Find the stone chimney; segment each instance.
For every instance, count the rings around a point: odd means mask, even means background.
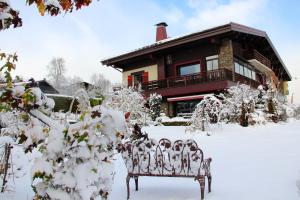
[[[167,35],[166,27],[168,26],[165,22],[161,22],[161,23],[156,24],[156,42],[163,40],[168,38]]]

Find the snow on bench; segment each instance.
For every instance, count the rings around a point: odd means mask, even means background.
[[[151,139],[142,140],[142,139],[131,142],[127,142],[119,146],[119,148],[128,171],[128,174],[126,179],[127,189],[127,200],[130,196],[129,182],[131,178],[135,179],[136,190],[138,190],[138,177],[141,176],[170,177],[188,177],[193,178],[200,183],[201,199],[204,199],[205,177],[208,179],[208,192],[211,192],[211,183],[212,177],[210,171],[210,165],[212,158],[204,159],[203,151],[200,149],[195,141],[190,139],[185,141],[181,140],[177,140],[173,142],[164,138],[157,143],[155,140]]]

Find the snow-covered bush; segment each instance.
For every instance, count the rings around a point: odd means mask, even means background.
[[[148,120],[149,122],[149,117],[147,114],[147,108],[145,107],[146,101],[140,90],[136,89],[132,87],[125,87],[121,89],[114,92],[111,97],[107,100],[107,104],[106,105],[110,108],[118,110],[124,113],[130,113],[129,120],[131,124],[135,124],[136,123],[141,124],[145,124]]]
[[[296,119],[300,119],[300,104],[299,106],[295,106],[293,110],[294,112],[294,116]]]
[[[256,90],[247,85],[240,85],[234,86],[228,89],[227,93],[219,95],[223,100],[224,107],[222,111],[222,121],[235,123],[236,122],[240,123],[243,126],[258,124],[264,124],[268,122],[272,122],[285,121],[289,118],[295,116],[296,110],[295,112],[293,106],[288,104],[285,96],[282,95],[275,89],[269,84],[268,86],[264,87],[261,84]]]
[[[152,120],[155,121],[157,117],[161,116],[160,115],[161,109],[162,96],[156,93],[152,93],[154,94],[150,94],[149,101],[149,113]]]
[[[192,131],[199,130],[204,131],[208,129],[209,125],[210,124],[219,122],[220,118],[220,113],[222,109],[222,104],[220,100],[213,96],[207,96],[197,105],[195,110],[191,118],[191,124],[187,129],[187,131]]]
[[[275,122],[278,122],[279,120],[279,103],[277,98],[277,91],[270,85],[269,84],[268,89],[266,92],[266,109],[267,117],[271,120]]]
[[[232,87],[227,90],[227,93],[220,95],[223,99],[223,107],[221,115],[223,121],[228,122],[237,122],[241,124],[243,126],[248,126],[251,113],[253,113],[255,109],[255,104],[259,93],[258,90],[253,90],[250,86],[242,84],[238,84],[238,85]]]
[[[124,116],[119,112],[105,109],[104,107],[94,107],[92,110],[83,112],[78,123],[73,124],[63,131],[59,129],[55,129],[40,131],[36,131],[47,135],[47,141],[38,146],[43,156],[36,160],[32,171],[34,180],[33,185],[38,197],[44,197],[52,199],[67,199],[74,200],[86,199],[86,200],[99,198],[106,199],[110,191],[113,178],[113,167],[112,158],[116,144],[120,141],[126,129]]]
[[[113,177],[113,171],[112,158],[115,148],[121,139],[127,132],[125,120],[123,113],[116,111],[110,110],[100,106],[91,108],[87,99],[82,92],[79,101],[79,105],[81,114],[77,123],[71,125],[59,123],[50,118],[51,110],[54,106],[54,102],[49,99],[43,94],[39,88],[27,85],[21,86],[15,86],[12,80],[10,73],[14,66],[15,56],[8,55],[6,62],[0,69],[5,75],[5,82],[2,86],[0,94],[0,112],[14,112],[18,114],[18,118],[23,120],[24,126],[20,128],[17,141],[23,145],[25,152],[32,151],[35,147],[40,151],[41,157],[37,158],[34,162],[32,173],[34,181],[32,185],[36,194],[36,199],[70,199],[74,200],[87,199],[107,199],[110,190]],[[21,117],[20,113],[25,113],[25,116]]]

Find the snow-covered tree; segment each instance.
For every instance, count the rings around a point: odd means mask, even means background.
[[[135,88],[129,87],[124,87],[119,90],[115,91],[107,101],[107,106],[113,109],[115,109],[121,111],[125,114],[126,113],[130,113],[129,120],[132,124],[139,123],[137,124],[142,124],[146,121],[148,121],[147,109],[145,106],[146,101],[140,90]]]
[[[222,105],[221,101],[214,96],[207,96],[202,100],[201,100],[199,104],[197,104],[196,108],[191,118],[191,124],[187,129],[187,131],[195,131],[197,130],[206,131],[211,123],[215,123],[219,122],[220,118],[220,114],[222,109]]]
[[[249,118],[252,112],[253,114],[255,107],[255,106],[259,92],[256,90],[252,89],[249,85],[239,84],[237,85],[232,87],[228,89],[226,93],[219,96],[223,98],[223,106],[224,104],[222,111],[222,120],[229,122],[238,122],[243,126],[248,126],[249,122]]]
[[[99,73],[96,73],[92,74],[92,75],[90,79],[91,83],[95,86],[95,90],[94,92],[99,94],[104,95],[108,94],[110,91],[112,86],[110,85],[112,85],[110,81],[103,76],[103,75]]]
[[[63,90],[64,86],[68,85],[67,84],[67,80],[65,76],[66,71],[65,60],[62,58],[53,58],[47,67],[48,72],[47,77],[49,77],[49,81],[53,86],[55,88],[59,90]]]
[[[154,94],[150,94],[149,101],[149,112],[150,116],[154,122],[156,119],[156,118],[160,116],[161,108],[162,96],[156,93],[152,93]]]

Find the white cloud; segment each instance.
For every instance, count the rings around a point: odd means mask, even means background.
[[[200,29],[209,28],[218,25],[227,23],[232,21],[245,24],[250,25],[262,19],[259,14],[265,7],[267,0],[231,0],[228,4],[220,3],[215,2],[217,1],[212,0],[205,3],[201,0],[189,0],[189,5],[195,9],[195,14],[187,20],[187,28],[191,31],[195,31]]]
[[[114,82],[120,82],[122,76],[118,71],[100,64],[101,59],[129,51],[155,41],[155,24],[166,19],[174,23],[178,23],[181,19],[183,15],[180,10],[175,7],[167,8],[162,8],[155,2],[143,0],[133,0],[130,4],[125,0],[111,0],[107,1],[95,2],[89,6],[73,13],[54,17],[45,16],[45,17],[38,16],[36,8],[18,4],[18,8],[21,12],[24,23],[22,28],[9,30],[1,33],[1,50],[11,52],[17,51],[19,56],[16,73],[17,74],[27,78],[33,77],[36,79],[42,79],[47,75],[46,67],[52,57],[62,57],[66,60],[67,70],[67,76],[78,76],[88,81],[92,73],[103,73],[105,77]]]
[[[189,7],[196,9],[201,9],[209,7],[217,6],[218,4],[217,0],[188,0],[188,3]]]

